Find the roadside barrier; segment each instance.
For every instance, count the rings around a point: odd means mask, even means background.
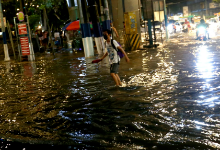
[[[140,35],[138,34],[128,34],[124,35],[125,50],[135,50],[139,49],[140,45]]]

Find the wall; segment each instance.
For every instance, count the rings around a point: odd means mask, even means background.
[[[220,7],[212,8],[210,8],[210,3],[212,3],[212,0],[192,0],[186,3],[188,4],[185,5],[188,5],[192,15],[197,15],[204,16],[202,15],[206,16],[205,15],[209,16],[213,16],[215,12],[216,13],[219,12],[220,8]],[[205,4],[204,5],[204,8],[201,8],[201,3]],[[207,7],[207,12],[206,10]]]
[[[120,0],[111,0],[112,4],[112,11],[113,23],[114,27],[118,30],[122,30],[124,28],[123,24],[124,18],[123,6],[122,2],[124,1]]]

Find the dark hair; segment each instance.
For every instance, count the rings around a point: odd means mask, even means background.
[[[202,19],[201,18],[200,23],[205,23],[204,19]]]
[[[107,32],[108,34],[112,34],[111,30],[107,29],[103,30],[103,32]]]

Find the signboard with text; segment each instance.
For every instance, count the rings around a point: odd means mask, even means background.
[[[209,8],[215,8],[220,7],[220,4],[218,3],[209,3]]]
[[[20,37],[21,49],[23,57],[25,55],[30,55],[29,42],[27,35],[26,37]]]
[[[34,61],[35,59],[34,51],[33,47],[32,38],[32,32],[30,28],[29,22],[29,18],[28,15],[24,15],[24,13],[23,12],[19,12],[15,18],[14,16],[15,30],[16,35],[18,43],[19,58],[18,56],[19,61],[22,61],[27,58],[26,57],[27,55],[29,61]],[[21,57],[24,56],[25,56],[25,57]]]
[[[184,6],[183,9],[183,16],[189,16],[188,6]]]
[[[18,27],[19,35],[23,35],[28,34],[27,32],[27,28],[26,24],[18,24]]]

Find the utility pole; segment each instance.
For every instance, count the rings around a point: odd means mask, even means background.
[[[82,33],[82,37],[83,45],[85,56],[86,57],[94,56],[94,49],[92,37],[91,32],[90,25],[87,14],[86,9],[86,0],[77,0],[78,2],[79,16],[81,27]]]
[[[206,14],[205,16],[208,16],[208,4],[207,0],[205,0],[205,4]]]
[[[108,1],[106,0],[104,0],[104,8],[105,12],[104,10],[105,15],[105,19],[103,23],[103,27],[104,31],[105,29],[109,29],[109,31],[111,27],[110,26],[110,19],[109,10]]]
[[[87,1],[89,6],[89,11],[91,18],[92,21],[94,34],[95,40],[96,45],[97,49],[99,55],[103,54],[105,49],[104,48],[104,41],[103,39],[101,27],[99,22],[97,10],[97,6],[95,2],[95,0],[89,0]]]
[[[148,19],[148,24],[147,22],[148,27],[149,39],[150,46],[153,46],[153,40],[152,36],[152,32],[151,28],[152,30],[151,19]]]
[[[166,40],[170,39],[169,38],[168,36],[167,23],[167,17],[166,4],[166,0],[164,0],[164,12],[165,24],[165,28],[166,36]]]
[[[26,16],[27,14],[27,13],[25,5],[24,0],[20,0],[20,11],[24,13]]]
[[[3,44],[5,57],[5,61],[9,61],[10,59],[8,51],[7,41],[6,36],[4,22],[3,18],[2,5],[1,0],[0,1],[0,11],[1,25],[2,32],[3,38]]]
[[[23,9],[23,4],[22,0],[20,0],[20,11],[23,12],[24,12]]]

